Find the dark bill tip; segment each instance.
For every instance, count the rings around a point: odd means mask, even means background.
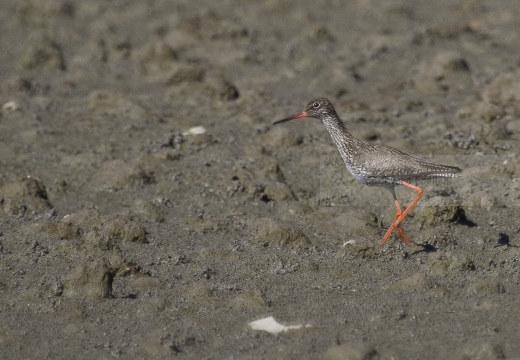
[[[281,120],[276,121],[272,124],[274,125],[288,121],[295,119],[306,117],[307,117],[307,113],[304,111],[305,112],[298,113],[288,117]]]

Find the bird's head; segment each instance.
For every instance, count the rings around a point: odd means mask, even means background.
[[[335,110],[332,104],[328,99],[324,98],[319,98],[312,101],[307,104],[304,111],[293,115],[278,121],[274,122],[273,125],[300,118],[309,117],[315,118],[321,120],[327,117],[335,114]]]

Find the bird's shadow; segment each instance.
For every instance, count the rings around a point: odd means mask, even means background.
[[[498,239],[495,247],[503,246],[510,247],[520,247],[519,245],[514,245],[510,243],[510,236],[505,233],[499,233],[499,237]]]
[[[422,253],[432,253],[437,251],[439,249],[438,248],[430,244],[420,244],[414,243],[415,247],[416,246],[421,248],[413,251],[413,252],[410,253],[406,252],[410,255],[408,256],[413,256]]]
[[[478,225],[477,223],[476,223],[464,216],[464,217],[460,219],[455,219],[457,220],[453,221],[459,224],[464,225],[468,227],[474,227]]]
[[[414,243],[413,245],[421,248],[416,250],[415,249],[411,252],[405,251],[405,257],[410,257],[422,253],[431,253],[435,252],[439,249],[433,245],[429,244],[420,244]],[[520,247],[519,245],[515,245],[510,243],[510,236],[504,233],[499,233],[499,239],[498,239],[495,247],[503,246],[508,247]]]

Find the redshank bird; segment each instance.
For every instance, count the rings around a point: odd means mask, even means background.
[[[319,98],[308,103],[304,111],[275,122],[273,125],[300,118],[309,117],[318,119],[325,125],[347,168],[355,179],[366,185],[383,187],[389,190],[392,195],[396,209],[395,218],[381,241],[381,246],[385,243],[393,232],[397,232],[402,243],[408,245],[412,243],[410,239],[405,233],[402,227],[402,222],[422,196],[423,190],[419,187],[411,184],[412,181],[423,180],[439,177],[457,177],[462,170],[457,167],[432,163],[400,150],[388,146],[371,144],[354,138],[347,129],[344,123],[337,114],[331,102],[325,98]],[[417,194],[403,212],[394,191],[396,185],[402,185],[414,190]]]

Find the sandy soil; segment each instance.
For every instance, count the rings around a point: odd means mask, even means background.
[[[218,359],[520,359],[520,8],[518,0],[488,1],[280,1],[143,1],[3,0],[0,23],[0,359],[140,359],[161,358]],[[383,248],[378,244],[395,213],[389,192],[356,184],[343,166],[326,130],[317,120],[305,119],[272,127],[273,121],[302,110],[307,102],[322,95],[330,98],[354,135],[374,143],[391,145],[428,159],[465,168],[462,178],[424,184],[425,196],[403,225],[418,246],[402,248],[395,236]],[[309,325],[277,334],[251,329],[247,323],[270,316],[283,325]],[[397,189],[404,204],[414,196],[408,189]]]

